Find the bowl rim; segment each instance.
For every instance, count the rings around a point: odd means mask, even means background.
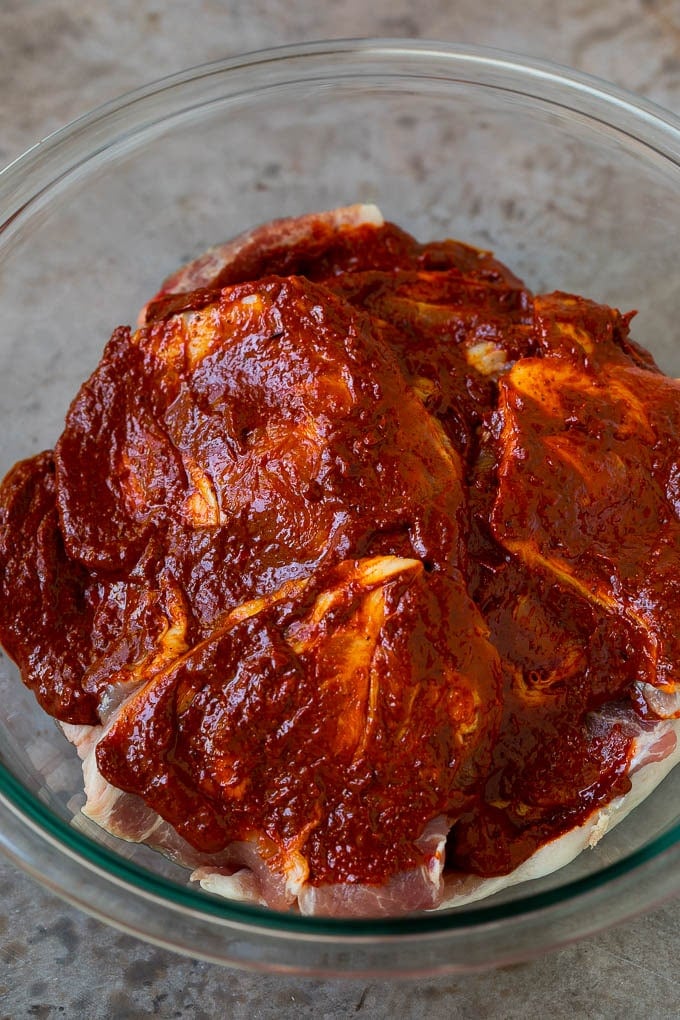
[[[531,81],[535,89],[525,94],[538,98],[564,106],[556,96],[565,88],[574,102],[569,108],[632,135],[628,117],[636,123],[633,137],[680,167],[680,117],[663,106],[594,75],[559,64],[497,48],[415,39],[367,37],[313,41],[255,50],[198,65],[155,79],[93,108],[42,138],[0,170],[0,236],[12,218],[25,208],[25,204],[53,182],[55,162],[62,177],[84,162],[80,151],[74,152],[74,144],[91,135],[95,144],[88,154],[88,160],[113,144],[111,136],[99,137],[98,126],[115,120],[123,110],[128,116],[121,133],[127,136],[144,130],[156,110],[154,100],[187,84],[231,73],[234,77],[248,72],[271,73],[271,82],[278,83],[277,70],[297,61],[301,70],[305,63],[324,72],[324,58],[354,57],[388,67],[392,61],[403,61],[402,74],[412,73],[426,60],[442,79],[466,81],[465,71],[474,68],[491,82],[495,76],[521,74],[527,86]],[[610,113],[608,118],[603,117],[600,105]]]
[[[340,39],[302,43],[254,51],[190,68],[149,83],[100,106],[44,138],[0,171],[0,252],[13,227],[39,202],[48,200],[56,184],[83,170],[118,143],[129,145],[149,131],[160,115],[159,103],[175,97],[173,113],[188,112],[197,105],[194,96],[181,97],[197,83],[229,83],[230,95],[247,95],[253,78],[262,77],[267,87],[291,83],[291,68],[307,82],[319,81],[319,77],[358,76],[362,67],[387,77],[431,78],[511,90],[510,81],[521,94],[578,112],[629,137],[680,168],[680,116],[599,78],[555,64],[491,48],[402,39]],[[680,823],[644,847],[592,875],[570,881],[546,892],[529,894],[501,905],[480,903],[472,908],[381,920],[322,918],[278,913],[200,893],[147,872],[69,826],[22,785],[0,761],[0,804],[7,813],[78,861],[84,876],[99,872],[144,896],[251,931],[337,943],[421,936],[464,936],[469,929],[552,916],[565,903],[588,902],[639,868],[674,865],[677,873],[671,892],[680,892]],[[41,875],[37,866],[25,869],[76,905],[141,936],[178,948],[158,935],[99,911],[76,884],[62,889],[54,875]],[[628,907],[620,903],[615,920],[631,916],[647,905],[631,901]],[[0,845],[19,866],[25,866],[9,840],[0,836]],[[579,936],[599,928],[594,920],[579,929]],[[516,959],[532,955],[524,951]]]

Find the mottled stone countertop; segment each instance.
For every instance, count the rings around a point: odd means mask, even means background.
[[[677,0],[535,0],[534,4],[518,0],[427,0],[407,5],[401,0],[336,0],[332,5],[301,0],[198,0],[193,4],[174,0],[93,0],[4,0],[0,5],[0,163],[4,164],[42,136],[95,105],[140,84],[186,66],[261,47],[307,39],[358,36],[410,36],[495,46],[561,62],[599,75],[680,111],[680,5]],[[81,1018],[85,1020],[148,1017],[233,1018],[392,1016],[406,1018],[491,1017],[675,1017],[680,1015],[680,978],[676,969],[680,949],[680,903],[669,904],[640,919],[533,962],[490,973],[415,982],[349,982],[246,974],[178,957],[113,930],[61,902],[4,860],[0,861],[0,1018]]]

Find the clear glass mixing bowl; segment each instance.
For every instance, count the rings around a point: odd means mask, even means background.
[[[265,52],[200,67],[144,88],[85,117],[33,148],[0,175],[0,469],[55,443],[70,399],[94,366],[113,327],[130,321],[166,274],[207,247],[263,220],[357,202],[376,201],[390,218],[425,240],[450,235],[493,250],[535,289],[565,288],[639,313],[633,331],[669,372],[680,376],[677,268],[680,243],[680,120],[597,80],[496,52],[421,43],[362,41],[322,43]],[[187,874],[146,848],[118,843],[79,816],[81,777],[74,751],[21,685],[11,663],[3,660],[0,687],[0,845],[14,861],[63,897],[96,915],[149,940],[196,956],[237,966],[306,973],[432,974],[517,961],[606,926],[680,891],[679,771],[599,845],[562,871],[471,908],[387,921],[338,921],[280,914],[215,898],[187,884]]]

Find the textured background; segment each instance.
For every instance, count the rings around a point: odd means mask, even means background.
[[[266,46],[310,39],[370,35],[409,36],[496,46],[539,57],[545,57],[600,75],[680,112],[680,2],[673,0],[541,0],[421,0],[417,6],[397,0],[334,0],[333,4],[303,0],[204,0],[199,3],[123,0],[106,4],[79,0],[0,0],[0,163],[6,163],[41,137],[97,104],[149,80],[193,64]],[[460,1018],[505,1017],[671,1018],[680,1015],[680,980],[675,969],[680,942],[680,904],[671,904],[641,919],[535,962],[487,974],[409,983],[320,981],[241,974],[177,957],[108,928],[68,907],[3,861],[0,865],[0,1019],[64,1017],[113,1020],[152,1016],[209,1018],[340,1017]]]

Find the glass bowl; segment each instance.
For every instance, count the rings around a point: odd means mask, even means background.
[[[201,67],[146,87],[88,115],[30,150],[0,175],[0,471],[55,442],[71,397],[96,363],[114,326],[129,322],[167,274],[208,247],[262,221],[357,202],[377,202],[385,215],[424,240],[452,236],[492,250],[534,289],[568,289],[637,313],[633,331],[671,374],[680,375],[676,272],[680,243],[680,122],[664,111],[598,81],[551,66],[492,51],[399,41],[332,41],[258,53]],[[0,845],[13,861],[72,903],[134,934],[193,956],[241,967],[310,973],[397,975],[433,974],[510,963],[556,947],[663,901],[680,890],[680,769],[600,844],[562,871],[466,909],[377,921],[346,921],[284,914],[221,900],[188,885],[187,873],[146,848],[118,842],[79,816],[81,775],[74,751],[21,685],[12,664],[3,660],[0,689]]]

